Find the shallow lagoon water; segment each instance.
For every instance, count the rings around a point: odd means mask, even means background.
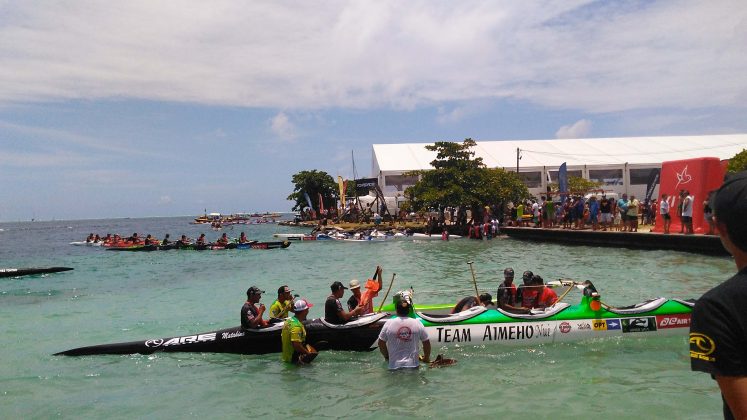
[[[181,417],[281,417],[292,416],[386,418],[410,416],[442,418],[469,415],[534,416],[540,418],[576,418],[602,415],[608,418],[719,418],[722,403],[715,383],[708,375],[690,372],[686,337],[609,339],[531,347],[449,345],[433,350],[458,360],[456,366],[412,372],[388,372],[379,353],[322,352],[312,366],[298,368],[282,364],[278,355],[173,354],[73,357],[52,357],[54,352],[80,346],[202,332],[236,325],[247,287],[257,285],[268,292],[262,299],[268,307],[279,285],[287,284],[316,304],[309,316],[321,316],[331,282],[371,277],[377,263],[384,268],[385,287],[395,272],[394,291],[413,286],[416,300],[425,303],[452,302],[473,292],[468,262],[473,260],[480,289],[494,293],[505,266],[512,266],[518,274],[528,268],[548,280],[560,278],[591,279],[610,305],[628,305],[655,296],[695,298],[736,271],[731,259],[667,251],[644,251],[524,242],[512,239],[369,243],[299,242],[284,250],[180,251],[141,253],[108,252],[98,248],[67,245],[91,233],[143,233],[197,236],[202,231],[212,238],[219,234],[183,218],[166,218],[0,223],[0,267],[71,266],[72,272],[0,280],[0,329],[3,339],[0,369],[0,408],[5,418],[82,417],[86,418]],[[274,232],[300,232],[304,230],[267,224],[225,228],[231,237],[244,230],[251,239],[271,240]],[[567,301],[576,303],[579,296],[570,294]]]

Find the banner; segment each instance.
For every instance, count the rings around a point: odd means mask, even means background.
[[[659,183],[661,170],[657,168],[652,169],[648,179],[645,197],[645,201],[651,201],[653,197],[654,190]]]
[[[307,192],[304,192],[304,196],[308,205],[309,209],[313,210],[313,206],[309,196]]]
[[[339,199],[341,203],[345,203],[345,193],[344,182],[341,176],[338,175],[338,179],[339,195]]]
[[[366,178],[364,179],[359,179],[355,180],[356,186],[356,191],[357,195],[368,195],[369,191],[376,188],[378,185],[378,178]]]
[[[558,175],[559,193],[560,191],[561,200],[564,202],[568,192],[568,185],[567,166],[565,161],[559,168]]]
[[[320,214],[324,212],[323,198],[321,193],[318,193],[319,203],[319,210]]]

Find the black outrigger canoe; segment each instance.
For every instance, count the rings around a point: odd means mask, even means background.
[[[119,247],[104,247],[108,251],[120,251],[143,252],[155,251],[176,250],[198,250],[196,251],[209,250],[240,249],[268,249],[287,248],[291,243],[287,241],[263,242],[255,242],[243,243],[244,244],[230,243],[225,245],[211,244],[200,245],[196,244],[182,245],[174,243],[167,245],[139,245]]]
[[[0,277],[15,277],[22,276],[40,274],[53,273],[69,271],[74,269],[70,267],[48,267],[46,268],[0,268]]]
[[[76,348],[54,354],[56,355],[79,356],[113,354],[151,354],[157,352],[199,352],[245,354],[258,354],[277,353],[281,351],[281,333],[283,326],[282,320],[266,328],[247,330],[237,327],[190,335],[142,340],[138,341],[98,345]],[[366,315],[344,325],[331,324],[321,319],[303,321],[307,334],[307,343],[319,350],[367,351],[376,349],[379,332],[390,315],[386,313]]]

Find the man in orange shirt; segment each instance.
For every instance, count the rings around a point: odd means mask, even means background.
[[[532,307],[535,308],[539,308],[543,309],[556,303],[558,299],[557,294],[550,288],[545,285],[542,277],[538,275],[534,275],[532,278],[532,284],[537,292],[537,297],[535,302]]]
[[[373,313],[373,298],[377,296],[382,287],[382,270],[380,266],[377,266],[373,279],[367,281],[365,286],[366,290],[365,292],[361,292],[360,287],[360,283],[356,278],[350,281],[349,285],[352,295],[347,302],[349,310],[351,311],[358,306],[362,306],[364,308],[361,313],[361,315]]]

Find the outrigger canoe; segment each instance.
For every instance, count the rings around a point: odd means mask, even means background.
[[[613,308],[602,304],[591,282],[580,283],[561,281],[560,286],[583,288],[584,295],[578,305],[572,305],[561,301],[550,307],[520,314],[479,306],[454,314],[443,313],[452,305],[416,305],[411,315],[424,324],[433,345],[445,346],[454,343],[479,346],[492,345],[530,346],[603,337],[628,336],[684,335],[688,333],[694,301],[688,300],[656,298],[632,306]],[[150,354],[156,352],[200,352],[250,354],[278,353],[281,349],[280,333],[282,329],[282,321],[263,329],[247,330],[237,327],[196,334],[75,348],[55,354],[73,356],[110,354]],[[307,342],[319,350],[369,351],[376,348],[378,335],[385,321],[391,317],[394,307],[391,303],[382,313],[366,315],[344,325],[332,325],[321,319],[308,320],[304,322],[307,333]],[[399,298],[410,292],[400,292]]]
[[[0,268],[0,277],[16,277],[29,275],[42,274],[53,273],[69,271],[74,269],[70,267],[47,267],[45,268]]]
[[[276,233],[272,235],[277,238],[281,238],[288,241],[315,241],[332,240],[332,236],[322,233],[313,234],[293,233]]]
[[[178,245],[174,243],[167,245],[138,245],[116,246],[104,247],[108,251],[147,251],[182,250],[215,250],[238,249],[266,249],[287,248],[291,243],[287,241],[265,242],[256,242],[244,243],[240,244],[236,243],[231,243],[224,245],[214,244],[214,243],[202,245],[195,244],[183,245]]]

